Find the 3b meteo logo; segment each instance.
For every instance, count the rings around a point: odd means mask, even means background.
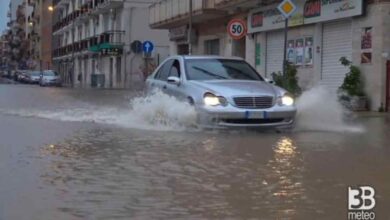
[[[375,197],[375,189],[369,186],[361,186],[359,187],[348,187],[348,219],[351,220],[371,220],[375,219],[375,213],[373,210],[376,204]]]

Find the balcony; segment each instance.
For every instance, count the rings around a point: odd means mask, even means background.
[[[270,0],[261,0],[263,1],[255,0],[215,0],[215,6],[217,9],[228,10],[236,10],[247,11],[256,7],[261,6],[259,5],[270,4],[267,2],[278,2],[280,1]]]
[[[189,0],[163,0],[150,6],[149,9],[150,16],[149,23],[152,28],[163,29],[171,28],[180,26],[188,23],[189,11]],[[197,23],[213,19],[227,15],[225,11],[215,9],[215,0],[193,0],[193,22]]]
[[[96,13],[104,13],[109,11],[112,9],[119,8],[123,6],[124,1],[122,0],[94,0],[94,6],[95,4],[94,11]]]
[[[90,39],[90,44],[88,50],[92,52],[104,52],[110,50],[118,49],[122,50],[124,45],[124,31],[107,31],[103,33]]]
[[[61,33],[71,27],[68,26],[71,24],[79,17],[83,14],[88,12],[89,11],[81,10],[76,10],[71,13],[64,18],[59,21],[55,24],[53,26],[53,31],[54,35]]]
[[[70,3],[70,0],[53,0],[53,5],[58,8],[60,8],[64,7]]]
[[[122,53],[124,44],[124,31],[120,31],[114,30],[116,31],[107,31],[99,35],[84,39],[74,43],[53,50],[53,57],[57,59],[68,58],[73,54],[76,55],[90,53],[99,53],[105,55],[113,54],[117,55]]]
[[[71,27],[67,27],[74,22],[76,23],[74,24],[79,24],[86,21],[91,15],[92,14],[98,14],[107,12],[115,8],[122,7],[123,5],[123,0],[92,0],[94,1],[89,1],[83,5],[81,6],[79,10],[76,10],[69,14],[64,18],[59,21],[55,24],[53,26],[53,31],[54,35],[60,34]],[[64,0],[63,0],[58,4],[62,4]]]

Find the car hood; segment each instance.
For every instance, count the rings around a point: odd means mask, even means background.
[[[43,79],[46,80],[56,80],[60,78],[56,76],[55,76],[43,76]]]
[[[207,91],[226,97],[243,96],[270,96],[275,97],[281,94],[279,90],[274,86],[264,81],[259,81],[237,80],[212,80],[208,81],[188,81],[196,86],[200,87]]]

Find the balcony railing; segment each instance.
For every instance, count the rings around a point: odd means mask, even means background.
[[[72,44],[67,45],[53,50],[53,57],[61,57],[70,55],[74,53],[87,52],[97,53],[101,53],[106,50],[117,49],[121,51],[123,47],[124,43],[124,31],[112,30],[114,31],[107,31],[101,34],[81,40]]]
[[[248,10],[258,6],[259,2],[258,0],[215,0],[215,7],[218,9],[229,9],[240,8],[240,10]],[[277,3],[281,1],[273,0],[262,0],[261,2],[262,4],[266,4]]]
[[[177,26],[183,23],[188,22],[186,20],[189,14],[189,0],[163,0],[150,6],[149,9],[150,18],[149,22],[152,27],[157,28],[164,28],[172,26]],[[204,21],[205,20],[218,17],[225,14],[225,12],[216,10],[215,5],[215,0],[193,0],[192,6],[193,10],[194,22]]]
[[[53,32],[56,32],[69,25],[73,23],[71,22],[76,22],[77,19],[81,19],[87,17],[93,12],[95,12],[100,13],[105,11],[103,10],[106,10],[118,7],[122,5],[123,4],[123,0],[91,0],[81,6],[79,10],[76,10],[67,15],[67,16],[59,21],[55,24],[53,26]]]

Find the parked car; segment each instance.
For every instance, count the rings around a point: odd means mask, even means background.
[[[62,81],[61,78],[58,73],[52,70],[46,70],[42,72],[39,83],[40,86],[49,86],[51,85],[56,86],[60,86],[62,85]]]
[[[30,71],[28,70],[21,70],[17,71],[17,81],[19,82],[26,83],[27,79],[27,75],[28,75]]]
[[[156,89],[159,89],[167,94],[188,102],[195,107],[198,113],[198,119],[201,125],[207,125],[227,127],[289,127],[293,124],[296,113],[296,109],[293,98],[287,91],[268,82],[247,63],[242,58],[230,58],[211,56],[177,56],[166,59],[147,80],[147,90],[150,92]]]
[[[26,78],[26,83],[34,84],[38,84],[40,80],[41,74],[41,72],[39,71],[32,71],[25,74],[27,75]]]

